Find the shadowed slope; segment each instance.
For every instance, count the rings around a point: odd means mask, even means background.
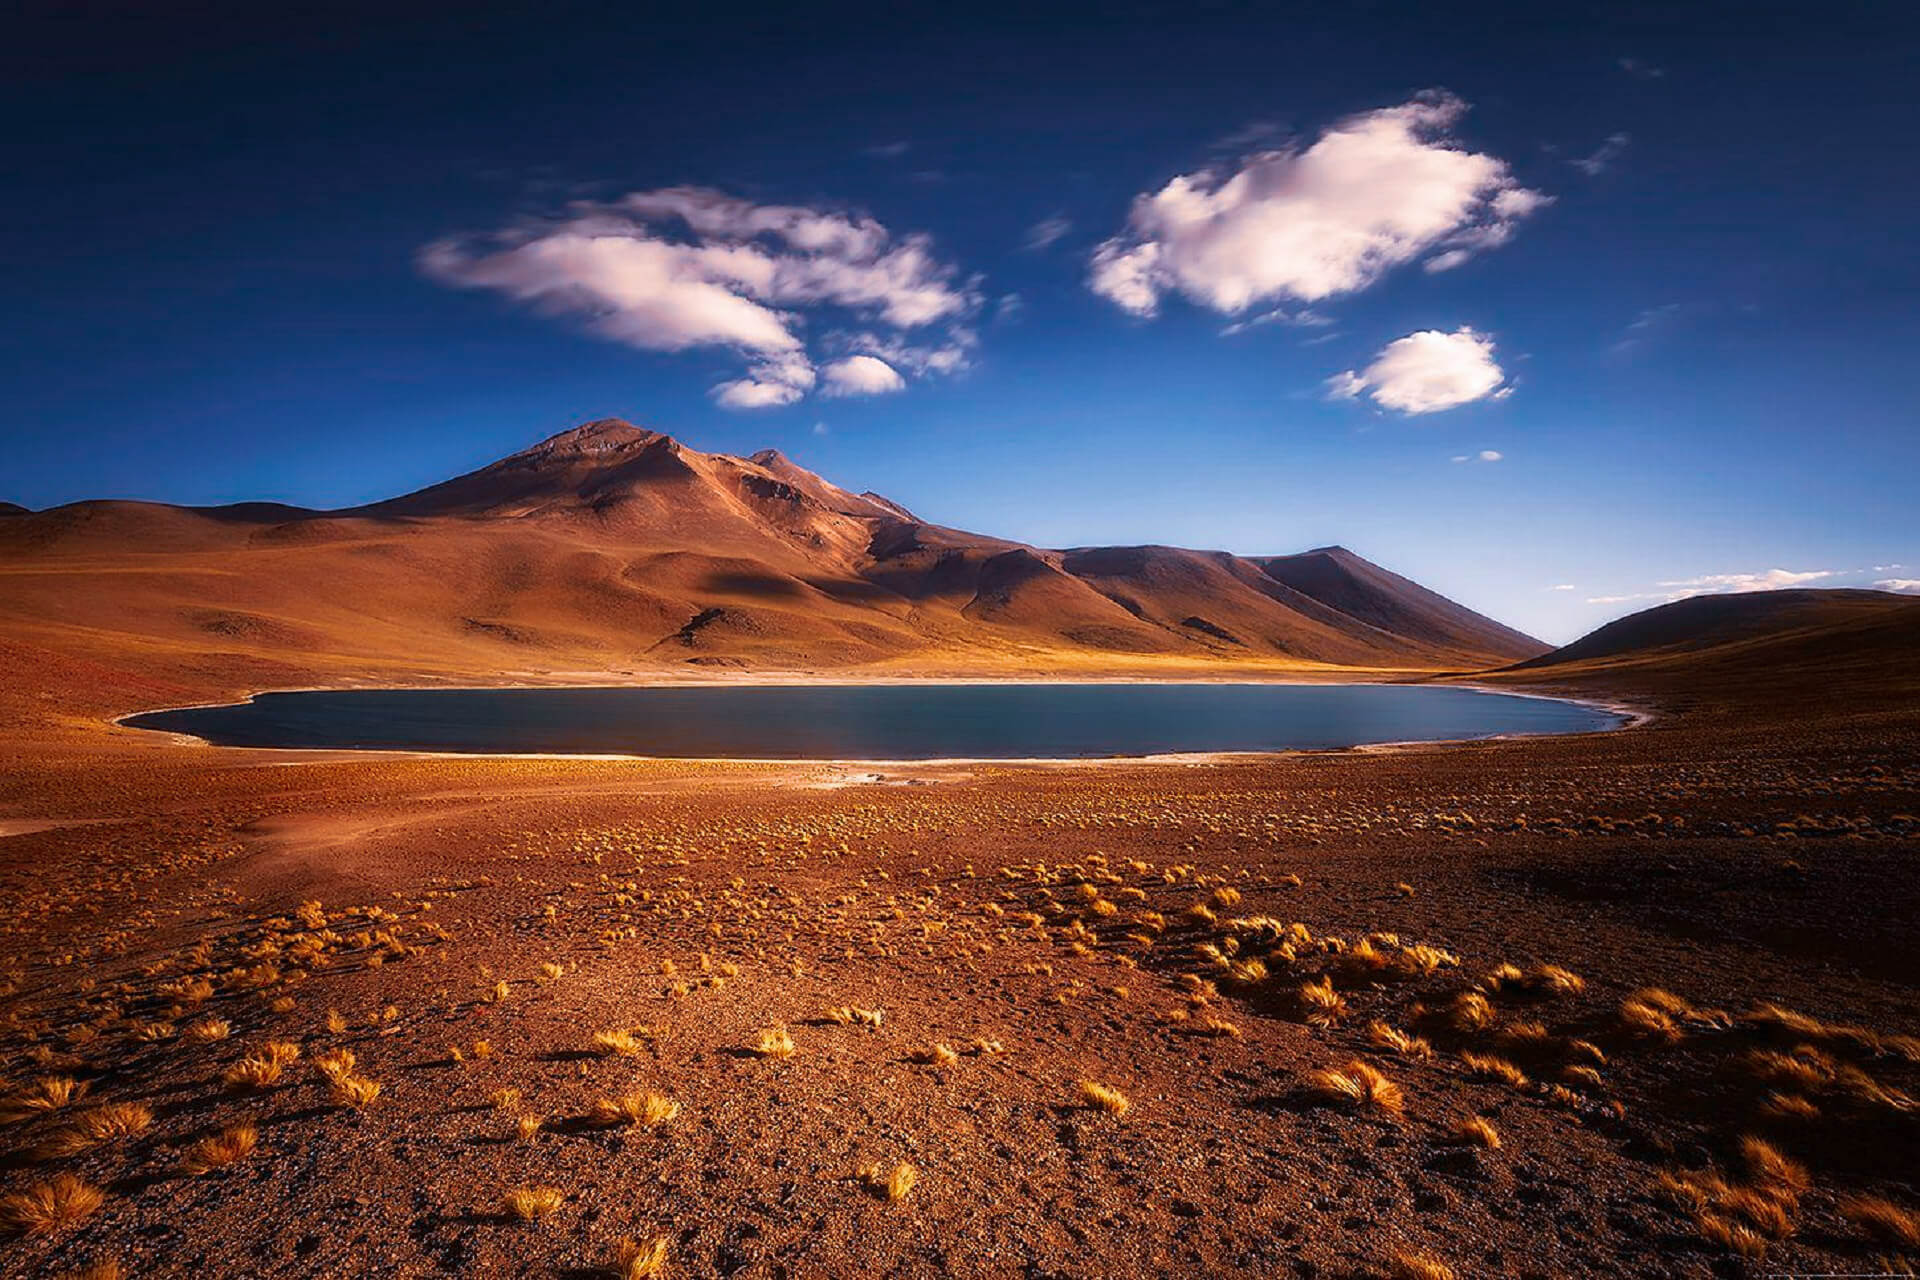
[[[1422,647],[1464,655],[1499,654],[1514,657],[1533,657],[1547,647],[1531,637],[1493,621],[1403,577],[1371,563],[1343,547],[1331,546],[1289,556],[1250,557],[1267,575],[1330,608]]]

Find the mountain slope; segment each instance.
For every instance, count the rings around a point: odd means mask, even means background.
[[[1663,705],[1765,706],[1786,723],[1813,713],[1831,716],[1843,705],[1862,718],[1898,713],[1920,698],[1920,598],[1875,591],[1843,589],[1797,589],[1694,597],[1621,618],[1556,651],[1477,678],[1651,694]]]
[[[1469,654],[1497,652],[1534,656],[1546,648],[1541,642],[1479,614],[1420,585],[1369,562],[1340,546],[1328,546],[1293,555],[1249,558],[1271,578],[1343,614],[1428,648]]]
[[[699,452],[662,434],[608,419],[570,430],[473,472],[384,502],[330,512],[263,503],[204,509],[119,501],[77,503],[0,520],[0,635],[94,656],[134,652],[178,666],[239,657],[318,680],[333,673],[439,669],[496,676],[622,670],[690,663],[794,670],[889,664],[920,670],[1115,670],[1136,662],[1421,670],[1482,668],[1537,654],[1539,645],[1343,551],[1336,577],[1309,572],[1302,557],[1247,558],[1167,547],[1045,549],[932,524],[879,495],[851,493],[770,450],[745,458]]]

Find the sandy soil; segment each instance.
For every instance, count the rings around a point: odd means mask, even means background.
[[[71,1174],[105,1199],[45,1231],[11,1201],[0,1275],[61,1275],[112,1259],[137,1276],[615,1275],[621,1241],[660,1241],[672,1275],[1444,1276],[1674,1276],[1893,1271],[1920,1258],[1915,1161],[1920,969],[1909,930],[1920,909],[1920,712],[1907,700],[1820,696],[1776,682],[1762,694],[1595,677],[1556,688],[1660,710],[1651,726],[1589,738],[1154,764],[909,767],[371,757],[187,748],[80,716],[16,741],[0,780],[4,1082],[15,1116],[0,1129],[0,1191],[22,1195]],[[670,1119],[603,1124],[595,1106],[650,1090],[678,1105]],[[1398,1086],[1353,1100],[1319,1073],[1357,1060]],[[255,1132],[249,1153],[211,1170],[202,1143],[240,1125]],[[1117,1117],[1085,1101],[1083,1080],[1116,1088],[1131,1104]],[[274,1069],[235,1067],[277,1041],[300,1051]],[[762,1031],[787,1028],[791,1056],[755,1053]],[[47,1078],[84,1083],[85,1096],[50,1106]],[[918,1175],[898,1201],[881,1185],[904,1163]],[[363,1107],[328,1075],[381,1086]],[[1498,1147],[1458,1134],[1468,1117],[1486,1120]],[[841,1010],[881,1010],[878,1027],[834,1020]]]

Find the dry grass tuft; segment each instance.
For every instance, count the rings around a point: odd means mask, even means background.
[[[872,1029],[878,1029],[884,1021],[884,1011],[876,1008],[872,1009],[852,1006],[840,1006],[826,1009],[822,1016],[824,1020],[840,1025],[860,1025]]]
[[[559,1188],[548,1186],[534,1187],[519,1187],[508,1192],[503,1201],[503,1208],[506,1214],[522,1222],[533,1222],[557,1212],[564,1202],[564,1195]]]
[[[377,1100],[382,1091],[382,1086],[377,1082],[367,1078],[345,1073],[328,1078],[330,1101],[333,1105],[362,1111]]]
[[[1077,1083],[1076,1091],[1079,1101],[1088,1107],[1099,1110],[1118,1118],[1124,1117],[1132,1105],[1130,1099],[1119,1089],[1095,1081],[1083,1079]]]
[[[936,1043],[928,1047],[915,1049],[909,1052],[908,1057],[912,1062],[943,1067],[957,1064],[959,1053],[946,1043]]]
[[[1368,1041],[1374,1047],[1421,1061],[1431,1060],[1433,1054],[1432,1046],[1426,1039],[1411,1035],[1382,1021],[1376,1020],[1368,1024]]]
[[[1751,1181],[1758,1185],[1771,1188],[1796,1197],[1810,1189],[1812,1182],[1810,1174],[1804,1166],[1788,1157],[1772,1144],[1756,1136],[1747,1136],[1741,1140],[1740,1151]]]
[[[666,1274],[671,1239],[666,1236],[658,1236],[644,1243],[625,1239],[617,1246],[612,1274],[619,1280],[653,1280]]]
[[[591,1107],[589,1119],[597,1127],[607,1128],[632,1125],[647,1128],[659,1127],[673,1121],[680,1113],[680,1103],[654,1091],[638,1091],[615,1098],[598,1099]]]
[[[1854,1195],[1843,1197],[1838,1203],[1838,1212],[1850,1223],[1885,1243],[1903,1248],[1920,1248],[1920,1214],[1880,1197]]]
[[[628,1030],[615,1028],[597,1031],[592,1038],[592,1049],[600,1055],[629,1057],[639,1055],[646,1047],[646,1042]]]
[[[1512,1062],[1496,1055],[1486,1054],[1463,1053],[1460,1060],[1474,1078],[1501,1082],[1515,1089],[1523,1089],[1528,1085],[1528,1079],[1524,1072]]]
[[[1457,1122],[1452,1131],[1453,1140],[1463,1145],[1477,1146],[1489,1150],[1499,1149],[1502,1143],[1498,1132],[1490,1122],[1480,1116],[1469,1116]]]
[[[1305,1022],[1317,1027],[1331,1027],[1343,1019],[1347,1011],[1347,1001],[1334,988],[1330,976],[1323,975],[1317,980],[1301,984],[1296,990],[1296,1001]]]
[[[1354,1109],[1371,1108],[1397,1115],[1404,1110],[1404,1095],[1401,1089],[1375,1068],[1362,1060],[1354,1059],[1339,1069],[1320,1069],[1308,1073],[1307,1093],[1310,1097],[1325,1104]]]
[[[917,1171],[910,1163],[900,1162],[889,1171],[878,1163],[863,1165],[858,1172],[859,1179],[876,1195],[893,1203],[899,1203],[910,1194],[918,1179]]]
[[[68,1076],[49,1076],[40,1079],[27,1089],[9,1100],[4,1110],[5,1118],[11,1120],[39,1113],[48,1113],[62,1109],[83,1097],[87,1090],[87,1085]]]
[[[51,1234],[76,1225],[91,1216],[104,1204],[105,1196],[101,1190],[70,1174],[59,1174],[49,1181],[0,1198],[0,1225],[10,1233],[29,1236]]]
[[[1456,1280],[1456,1273],[1452,1267],[1430,1253],[1419,1251],[1396,1253],[1391,1260],[1390,1274],[1394,1280]]]
[[[748,1052],[758,1056],[784,1059],[790,1057],[796,1052],[796,1046],[786,1026],[781,1025],[761,1030],[748,1046]]]
[[[258,1131],[251,1123],[241,1122],[227,1127],[217,1134],[200,1140],[189,1146],[183,1154],[183,1165],[189,1174],[199,1176],[238,1162],[250,1156],[257,1147]]]
[[[521,1142],[531,1142],[537,1137],[544,1125],[543,1119],[537,1115],[529,1114],[522,1114],[516,1118],[516,1133]]]
[[[76,1154],[101,1143],[140,1136],[150,1129],[154,1119],[152,1110],[143,1103],[118,1102],[99,1105],[78,1114],[67,1128],[53,1137],[48,1146],[52,1154],[64,1156]]]

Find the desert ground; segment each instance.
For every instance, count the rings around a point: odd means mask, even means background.
[[[1629,701],[1655,714],[1644,727],[1598,736],[1181,762],[905,767],[323,755],[202,748],[106,724],[128,690],[42,668],[36,693],[12,697],[0,805],[5,1098],[1,1272],[17,1276],[884,1275],[1693,1276],[1909,1272],[1920,1251],[1915,1149],[1920,1032],[1912,922],[1920,912],[1920,704],[1897,657],[1911,629],[1903,618],[1849,679],[1774,658],[1766,681],[1713,657],[1509,672],[1507,683]]]
[[[0,1273],[9,1276],[1017,1276],[1572,1277],[1910,1273],[1920,1257],[1920,957],[1920,601],[1876,592],[1786,591],[1685,601],[1629,617],[1557,652],[1336,547],[1266,559],[1153,547],[1048,551],[941,528],[768,456],[706,456],[625,424],[591,424],[444,486],[351,513],[89,502],[0,521]],[[1246,757],[922,766],[462,757],[219,749],[117,725],[124,714],[283,687],[1012,676],[1036,678],[1444,679],[1622,703],[1647,713],[1639,727],[1592,736]]]

